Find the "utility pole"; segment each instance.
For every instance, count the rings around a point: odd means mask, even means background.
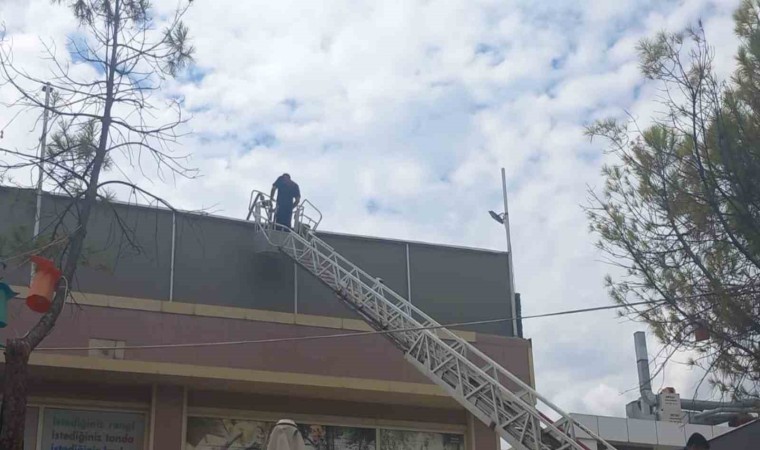
[[[44,163],[46,148],[46,142],[48,129],[49,107],[50,97],[52,90],[50,83],[46,83],[42,88],[45,93],[45,108],[43,112],[43,125],[42,134],[40,140],[38,156],[39,157],[38,166],[38,175],[36,189],[36,209],[34,225],[34,231],[33,238],[37,240],[40,230],[42,198],[42,190],[44,171]],[[32,277],[34,274],[34,270],[32,267]]]
[[[511,306],[511,312],[513,332],[513,336],[518,336],[518,322],[514,281],[513,260],[513,255],[511,241],[509,218],[507,189],[505,168],[501,168],[502,187],[503,195],[504,209],[503,224],[505,229],[507,244],[509,279],[509,294]]]

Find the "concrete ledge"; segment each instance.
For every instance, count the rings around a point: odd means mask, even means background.
[[[130,309],[146,311],[159,312],[161,311],[161,302],[144,299],[121,297],[111,297],[108,301],[108,306],[111,307],[125,309]]]
[[[342,319],[342,324],[341,328],[350,330],[363,331],[373,331],[372,327],[371,327],[365,322],[361,320],[353,319]]]
[[[299,314],[195,303],[190,303],[104,295],[90,293],[74,292],[73,295],[79,305],[163,313],[199,316],[286,324],[324,328],[366,332],[373,330],[367,323],[361,320],[317,315]],[[477,333],[468,331],[452,330],[455,334],[469,342],[477,342]],[[15,285],[11,287],[23,297],[28,291],[28,287]]]
[[[194,315],[201,316],[222,318],[246,320],[248,311],[244,308],[230,307],[219,307],[214,305],[200,304],[195,304]]]
[[[290,313],[277,312],[275,311],[257,310],[252,309],[247,311],[246,320],[278,323],[287,324],[295,324],[297,315]]]
[[[195,314],[195,306],[194,304],[174,302],[161,302],[161,312],[174,314],[193,315]]]
[[[32,353],[30,360],[30,366],[49,367],[59,369],[79,369],[97,371],[113,372],[201,379],[205,380],[238,381],[283,385],[300,385],[305,386],[391,393],[440,397],[449,397],[444,391],[435,385],[429,384],[370,379],[316,375],[290,372],[278,372],[172,363],[139,361],[140,360],[117,360],[57,354],[39,350]]]
[[[300,325],[318,327],[327,328],[342,329],[344,325],[342,319],[333,317],[323,316],[304,315],[296,315],[295,320],[295,324]]]

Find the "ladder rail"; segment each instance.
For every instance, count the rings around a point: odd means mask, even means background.
[[[310,242],[291,232],[289,238],[294,241],[301,240],[300,244],[316,247],[322,245],[331,252],[330,256],[335,258],[346,266],[336,264],[336,279],[341,280],[353,277],[365,290],[373,292],[376,297],[382,298],[382,294],[389,294],[398,300],[400,304],[388,303],[395,313],[407,314],[409,325],[397,328],[417,330],[424,334],[423,339],[431,341],[428,346],[434,344],[441,348],[450,349],[451,345],[447,344],[444,339],[458,342],[462,344],[464,349],[483,360],[489,368],[495,370],[509,380],[545,404],[565,418],[568,416],[551,402],[538,394],[528,385],[495,362],[489,357],[456,334],[445,328],[409,302],[404,300],[395,292],[383,284],[374,284],[370,285],[367,281],[376,279],[371,276],[338,253],[323,241],[315,236],[310,237]],[[504,386],[502,382],[487,373],[464,355],[458,352],[452,352],[453,356],[470,371],[470,375],[475,374],[488,381],[499,390],[501,394],[520,406],[531,416],[559,435],[568,435],[563,432],[548,418]],[[409,355],[409,349],[405,348],[405,358],[425,372],[431,369]],[[488,416],[479,409],[476,414],[481,420],[494,423],[494,417]],[[459,397],[460,393],[453,388],[446,386],[446,390],[455,397]],[[409,312],[413,312],[424,319],[424,323],[415,319]],[[286,238],[281,247],[286,248],[291,244]],[[438,334],[426,328],[434,327]],[[378,317],[368,316],[376,322]],[[319,249],[315,248],[313,253],[319,253]],[[440,332],[446,336],[440,337]],[[309,266],[303,266],[308,270]]]
[[[611,450],[612,446],[488,356],[455,333],[444,327],[418,308],[344,257],[315,235],[313,227],[303,233],[283,231],[285,238],[276,244],[271,238],[271,214],[266,214],[266,208],[256,208],[257,199],[265,200],[269,197],[265,193],[251,194],[252,202],[249,206],[249,219],[252,213],[258,229],[272,245],[278,248],[341,295],[347,303],[376,328],[407,330],[389,335],[403,351],[406,359],[433,380],[480,420],[499,430],[499,434],[513,444],[517,443],[524,448],[546,449],[553,448],[542,442],[545,435],[557,440],[561,447],[587,450],[584,445],[576,441],[576,430],[583,431],[593,440]],[[555,422],[536,408],[538,402],[562,418]],[[508,427],[524,417],[526,422],[514,429],[520,432],[518,437]],[[520,388],[518,396],[505,386],[506,381]],[[490,390],[489,403],[475,397]],[[508,417],[509,410],[515,410],[514,417]],[[453,386],[445,377],[454,378]],[[327,278],[326,272],[331,272],[331,278]],[[464,392],[466,385],[471,392]],[[482,366],[476,362],[475,358],[479,359]]]
[[[324,247],[338,260],[351,269],[343,269],[347,275],[354,270],[366,288],[377,292],[377,294],[385,297],[390,296],[395,300],[399,312],[413,313],[423,320],[417,326],[435,327],[438,335],[443,334],[440,339],[455,341],[464,345],[467,350],[482,359],[509,380],[528,392],[533,394],[533,388],[495,362],[487,355],[453,332],[449,330],[384,284],[377,284],[369,285],[368,280],[376,281],[376,279],[337,252],[320,238],[313,236],[311,242]],[[536,393],[536,397],[559,413],[561,410],[549,400]],[[302,244],[309,244],[306,240],[302,239]],[[361,280],[362,276],[366,280]]]

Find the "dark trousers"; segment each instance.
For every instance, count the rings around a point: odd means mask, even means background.
[[[293,212],[293,205],[285,205],[277,205],[277,209],[275,215],[275,223],[280,226],[276,228],[286,227],[284,228],[291,229],[291,224]]]

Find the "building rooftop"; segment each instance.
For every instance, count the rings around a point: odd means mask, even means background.
[[[241,219],[191,212],[174,212],[168,209],[114,202],[100,202],[94,212],[88,229],[85,258],[72,282],[73,289],[81,292],[144,299],[227,306],[288,313],[297,313],[356,319],[355,314],[338,301],[331,290],[283,255],[258,254],[254,248],[254,225]],[[478,321],[511,316],[509,293],[508,258],[505,252],[319,231],[319,236],[340,253],[370,274],[383,279],[385,284],[443,324]],[[35,213],[35,192],[31,190],[0,187],[0,215],[14,219],[0,224],[0,235],[32,235]],[[71,198],[46,194],[43,198],[40,228],[43,235],[58,227],[59,232],[72,232],[77,208],[70,208]],[[508,336],[513,335],[510,321],[465,327],[471,331]],[[28,283],[29,269],[22,267],[7,273],[8,282],[21,285]]]
[[[576,420],[620,450],[635,449],[679,450],[684,447],[689,436],[695,432],[699,432],[709,440],[729,432],[733,429],[726,426],[718,426],[687,424],[669,422],[580,414],[571,414]],[[577,435],[583,440],[584,433],[579,430]],[[593,444],[589,440],[586,445]],[[595,447],[591,446],[591,450],[595,450]]]

